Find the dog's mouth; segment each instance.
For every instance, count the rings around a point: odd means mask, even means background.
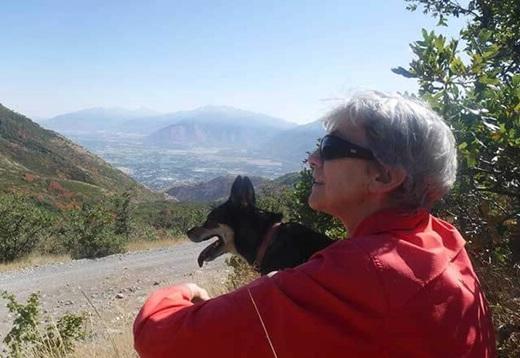
[[[200,268],[203,266],[204,262],[208,262],[213,260],[226,252],[224,240],[220,236],[216,236],[218,239],[208,246],[200,253],[197,261]]]

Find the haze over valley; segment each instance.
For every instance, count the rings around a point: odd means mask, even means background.
[[[165,190],[175,185],[205,182],[220,176],[243,174],[273,179],[287,173],[301,170],[307,152],[314,148],[316,141],[324,133],[319,121],[304,125],[298,125],[278,118],[225,106],[207,106],[190,111],[160,114],[148,109],[129,110],[121,109],[95,108],[60,115],[40,122],[41,126],[58,132],[92,152],[153,190]]]

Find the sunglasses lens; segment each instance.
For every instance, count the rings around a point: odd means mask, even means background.
[[[370,160],[374,159],[372,152],[369,150],[356,145],[340,138],[331,135],[327,135],[321,140],[320,147],[320,153],[321,159],[326,160],[330,160],[349,157],[352,158],[358,158]]]
[[[332,137],[327,136],[323,138],[320,147],[320,155],[323,160],[330,160],[339,158],[344,157],[345,150],[341,144]]]

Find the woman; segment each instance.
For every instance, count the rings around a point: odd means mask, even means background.
[[[134,324],[135,346],[142,357],[170,357],[175,355],[253,357],[373,357],[377,356],[414,357],[486,357],[495,355],[495,344],[489,310],[464,246],[465,242],[455,227],[429,214],[428,209],[447,192],[456,178],[456,150],[453,135],[441,118],[423,104],[400,96],[367,91],[357,95],[331,113],[324,121],[328,134],[322,140],[319,149],[308,158],[315,179],[309,201],[312,208],[335,216],[340,219],[349,233],[349,240],[342,240],[314,255],[306,264],[258,279],[249,285],[225,295],[210,300],[205,290],[194,284],[186,284],[162,289],[152,295],[144,305]]]

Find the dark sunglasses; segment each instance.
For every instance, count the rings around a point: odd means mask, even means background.
[[[373,153],[368,149],[364,148],[335,136],[331,135],[326,135],[321,139],[319,147],[319,155],[322,160],[330,160],[344,158],[358,158],[362,159],[371,160],[375,159]]]

